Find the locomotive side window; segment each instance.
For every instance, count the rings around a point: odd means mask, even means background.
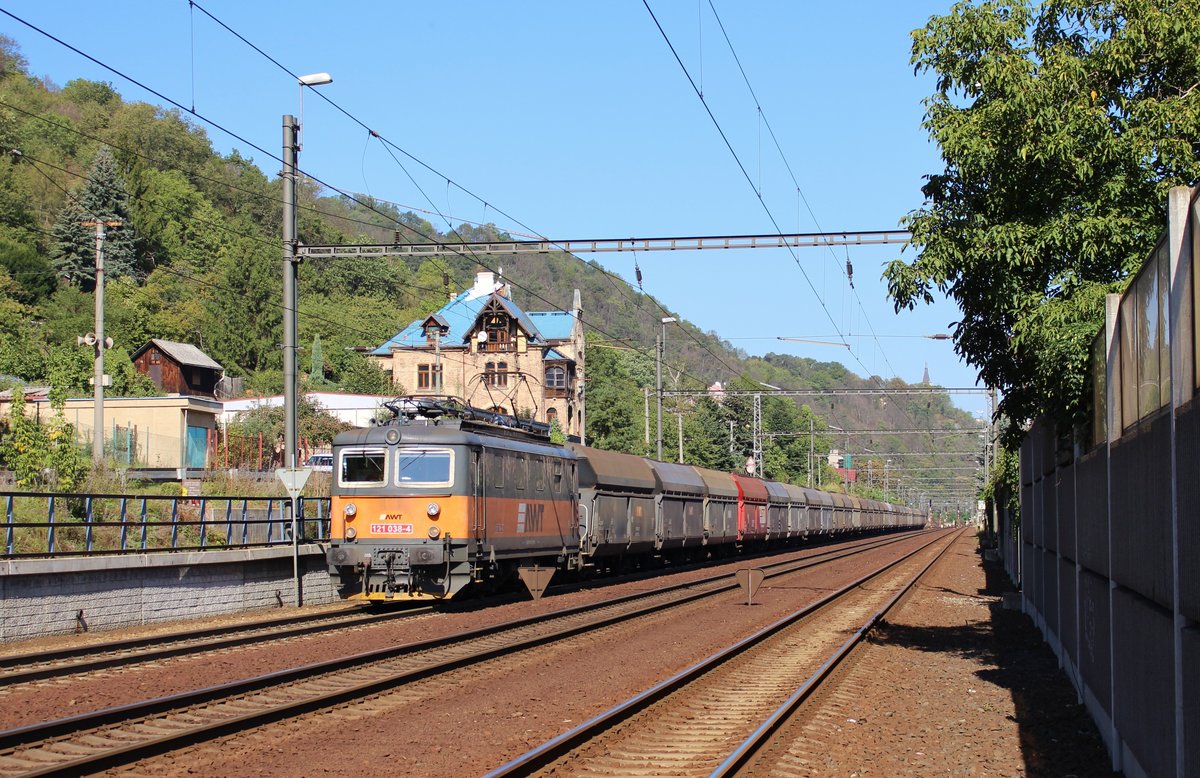
[[[527,480],[527,465],[525,455],[516,455],[510,460],[512,468],[513,478],[512,477],[514,488],[522,490],[526,488]]]
[[[397,451],[396,476],[396,484],[403,486],[416,486],[447,485],[452,482],[452,452],[446,449],[402,448]]]
[[[531,470],[533,478],[533,488],[538,491],[544,491],[546,486],[546,463],[544,458],[539,456],[534,456],[531,462]]]
[[[501,489],[504,487],[505,480],[504,475],[504,458],[502,453],[498,451],[487,451],[487,468],[490,474],[489,482],[491,486]]]
[[[342,451],[340,458],[339,483],[344,486],[378,486],[386,484],[386,449],[356,449]]]

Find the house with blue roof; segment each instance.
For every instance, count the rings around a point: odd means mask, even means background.
[[[483,271],[476,274],[474,285],[425,318],[413,322],[370,353],[373,360],[391,373],[393,381],[411,395],[454,396],[471,405],[549,423],[555,422],[570,439],[584,439],[584,344],[579,290],[575,290],[571,311],[526,312],[512,300],[510,287],[493,272]]]

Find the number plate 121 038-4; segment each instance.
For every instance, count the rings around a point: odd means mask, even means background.
[[[369,526],[372,535],[409,535],[413,534],[414,528],[413,524],[409,523],[374,523]]]

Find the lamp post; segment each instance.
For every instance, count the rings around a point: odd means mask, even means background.
[[[665,349],[665,334],[666,324],[678,321],[673,317],[662,317],[661,322],[661,333],[657,341],[656,356],[656,377],[657,411],[656,459],[662,462],[663,454],[663,432],[662,409],[663,396],[662,375],[662,365]]]
[[[297,467],[297,291],[296,287],[297,263],[295,252],[297,236],[296,197],[297,171],[301,126],[292,115],[283,115],[283,222],[282,227],[283,249],[283,277],[284,339],[283,348],[285,424],[284,437],[285,450],[282,465],[289,468]],[[316,73],[298,77],[301,119],[304,88],[331,83],[333,78],[327,73]]]
[[[283,119],[283,168],[281,174],[283,182],[282,242],[284,330],[283,357],[285,418],[283,466],[278,473],[288,490],[291,501],[291,517],[295,598],[296,607],[302,605],[302,589],[299,565],[299,549],[298,496],[309,471],[298,472],[297,426],[297,262],[296,258],[297,224],[296,203],[297,159],[300,146],[300,125],[294,116],[284,114]],[[301,117],[303,89],[333,82],[328,73],[317,73],[299,77]]]

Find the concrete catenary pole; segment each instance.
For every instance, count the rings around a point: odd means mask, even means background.
[[[296,234],[296,119],[291,115],[283,115],[283,168],[282,173],[283,195],[282,242],[283,306],[283,365],[285,418],[284,423],[284,451],[282,467],[297,468],[297,375],[296,371],[297,315],[296,275],[297,271],[295,256]]]
[[[657,406],[656,443],[656,460],[662,461],[663,438],[662,419],[662,406],[663,398],[662,375],[663,341],[664,334],[656,339],[656,400]]]

